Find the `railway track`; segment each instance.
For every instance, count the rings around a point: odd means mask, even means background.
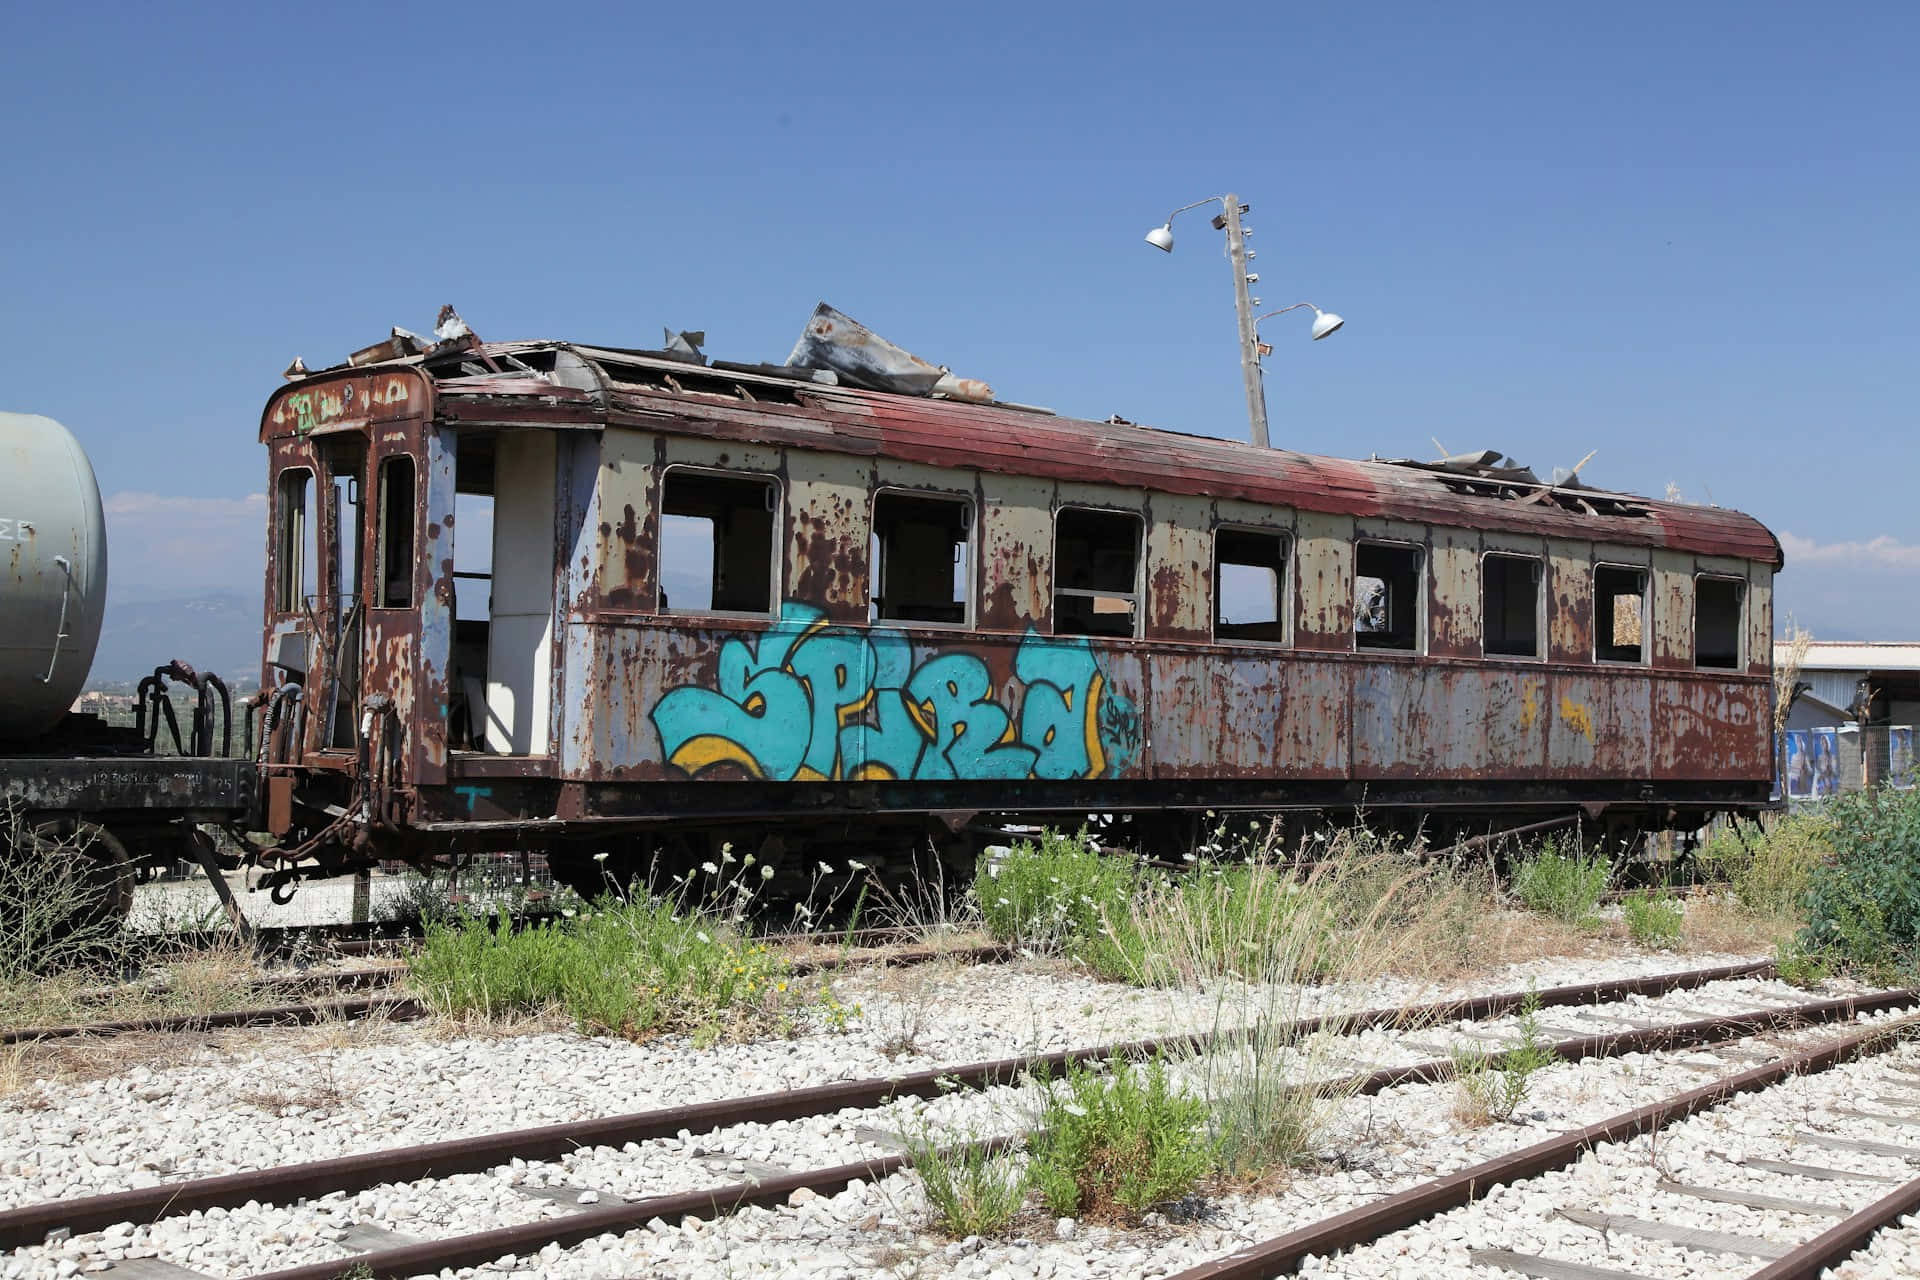
[[[87,1037],[302,1025],[379,1016],[401,1021],[425,1017],[429,1009],[417,1000],[402,995],[375,995],[354,999],[318,999],[227,1010],[157,1015],[141,1018],[0,1029],[0,1046]],[[793,976],[806,976],[848,965],[901,967],[941,960],[974,963],[1001,961],[1015,954],[1011,948],[997,944],[967,947],[911,947],[890,951],[838,951],[829,956],[802,956],[789,962],[787,972]],[[407,973],[402,965],[388,967],[267,977],[250,984],[252,994],[266,998],[302,994],[337,996],[350,991],[379,991],[395,987]],[[792,945],[839,946],[845,934],[787,935],[774,939]],[[888,929],[859,936],[881,940],[849,944],[870,947],[885,946],[884,938],[900,935]]]
[[[407,1240],[375,1220],[307,1235],[308,1251],[344,1245],[361,1253],[302,1263],[275,1275],[319,1278],[356,1265],[379,1275],[408,1275],[564,1246],[682,1214],[710,1217],[807,1193],[821,1196],[893,1173],[902,1163],[872,1126],[830,1124],[806,1144],[809,1153],[838,1150],[853,1157],[834,1166],[803,1171],[728,1165],[759,1176],[712,1186],[633,1196],[610,1192],[605,1205],[592,1187],[567,1182],[567,1162],[590,1150],[645,1156],[644,1144],[663,1145],[693,1165],[703,1149],[691,1136],[754,1124],[773,1125],[870,1112],[902,1097],[936,1098],[958,1089],[1009,1093],[1025,1071],[1153,1051],[1156,1042],[1132,1042],[1051,1055],[943,1068],[889,1079],[851,1082],[453,1141],[0,1211],[0,1245],[31,1253],[48,1232],[117,1232],[116,1240],[162,1239],[166,1229],[136,1225],[190,1213],[259,1219],[261,1202],[336,1205],[355,1192],[373,1219],[394,1199],[449,1194],[491,1200],[488,1221],[530,1216],[529,1201],[563,1213],[435,1241]],[[1897,992],[1846,1000],[1806,1001],[1705,1018],[1684,1018],[1692,1009],[1672,1008],[1656,1024],[1567,1038],[1554,1047],[1567,1060],[1720,1043],[1761,1032],[1857,1016],[1914,1002],[1913,992]],[[1408,1057],[1438,1017],[1501,1018],[1528,998],[1524,992],[1470,1002],[1374,1011],[1355,1019],[1354,1033],[1418,1022],[1426,1031],[1402,1033]],[[1617,1000],[1687,983],[1694,973],[1539,992],[1540,1004],[1585,1018],[1609,1016],[1582,1006],[1595,999]],[[1379,1066],[1348,1083],[1364,1094],[1447,1079],[1452,1061],[1432,1058]],[[1742,999],[1724,986],[1752,976],[1753,965],[1729,975],[1726,970],[1690,987],[1694,1003]],[[311,1207],[296,1207],[290,1227],[262,1226],[258,1234],[300,1243]],[[1633,1007],[1643,1023],[1662,1010],[1643,1001]],[[536,1179],[525,1171],[538,1165],[549,1170]]]

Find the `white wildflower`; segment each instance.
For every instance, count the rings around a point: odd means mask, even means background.
[[[608,851],[602,851],[593,855],[593,861],[604,863],[609,856]]]
[[[761,877],[763,881],[772,879],[775,873],[774,868],[770,865],[763,865],[761,869]]]
[[[717,875],[719,869],[713,861],[705,861],[701,864],[703,871],[710,875]]]

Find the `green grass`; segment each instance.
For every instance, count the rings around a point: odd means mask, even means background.
[[[1635,944],[1650,949],[1672,948],[1680,941],[1684,919],[1684,908],[1679,899],[1668,893],[1649,890],[1623,899],[1621,906],[1629,934]]]
[[[1129,856],[1108,856],[1097,849],[1084,831],[1072,836],[1046,830],[1038,841],[1022,841],[1002,855],[981,858],[974,885],[985,929],[996,941],[1064,955],[1109,978],[1136,979],[1146,971],[1144,944],[1133,924],[1133,897],[1165,879],[1146,873]]]
[[[1030,1146],[1032,1179],[1052,1215],[1131,1224],[1156,1205],[1179,1197],[1193,1189],[1212,1168],[1214,1149],[1205,1132],[1206,1104],[1172,1085],[1164,1063],[1157,1059],[1141,1067],[1121,1065],[1105,1076],[1085,1067],[1070,1067],[1063,1081],[1048,1089]]]
[[[1457,1046],[1452,1054],[1457,1088],[1455,1115],[1472,1125],[1509,1120],[1530,1093],[1537,1072],[1558,1060],[1538,1020],[1539,1000],[1531,992],[1522,1009],[1518,1038],[1509,1048],[1496,1054],[1474,1046]]]
[[[923,1118],[920,1122],[899,1134],[912,1171],[918,1178],[937,1227],[953,1238],[1000,1235],[1011,1225],[1023,1206],[1029,1182],[1028,1168],[1016,1155],[995,1149],[973,1131],[941,1140]]]
[[[1550,839],[1539,851],[1515,867],[1512,876],[1513,892],[1527,909],[1579,927],[1589,926],[1595,922],[1598,903],[1606,888],[1610,867],[1603,857],[1583,854],[1578,849],[1565,853]]]
[[[666,1031],[690,1032],[700,1041],[781,1031],[808,1013],[837,1026],[859,1011],[842,1008],[824,983],[809,987],[789,979],[784,963],[764,947],[711,917],[680,912],[672,901],[652,899],[620,904],[604,903],[590,912],[513,931],[471,916],[428,924],[423,946],[410,962],[413,980],[428,1004],[446,1016],[501,1019],[560,1008],[583,1030],[635,1037]]]
[[[1817,869],[1835,857],[1833,820],[1823,812],[1804,812],[1774,817],[1763,829],[1753,826],[1718,830],[1696,856],[1704,872],[1728,884],[1737,902],[1749,913],[1765,917],[1801,917]]]

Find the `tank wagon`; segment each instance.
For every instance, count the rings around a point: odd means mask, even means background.
[[[1541,481],[1491,455],[1435,463],[1346,461],[1012,407],[826,385],[814,372],[553,341],[416,346],[397,338],[342,367],[294,376],[266,405],[259,433],[270,454],[262,784],[281,873],[521,846],[545,849],[560,879],[578,882],[713,859],[724,841],[787,865],[851,842],[959,849],[967,833],[993,823],[1129,815],[1148,834],[1223,808],[1413,815],[1444,831],[1578,815],[1617,833],[1767,807],[1770,784],[1771,581],[1783,558],[1774,535],[1747,515]]]
[[[131,904],[134,866],[142,860],[168,862],[203,851],[190,840],[196,822],[234,822],[251,806],[252,766],[245,758],[212,758],[218,737],[232,744],[224,685],[177,662],[157,671],[142,686],[138,725],[111,727],[98,716],[68,713],[90,670],[101,628],[107,580],[107,542],[98,485],[85,452],[64,425],[44,416],[4,413],[0,415],[0,786],[0,851],[26,859],[46,837],[85,853],[102,912],[123,916]],[[185,738],[174,722],[177,756],[154,754],[161,723],[146,713],[174,715],[163,690],[171,679],[191,683],[200,696]]]

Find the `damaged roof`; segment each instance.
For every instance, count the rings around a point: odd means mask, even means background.
[[[1763,524],[1741,512],[1540,481],[1526,469],[1468,456],[1436,463],[1343,460],[1154,428],[1117,419],[1102,423],[1062,417],[1029,407],[859,389],[807,368],[707,363],[695,352],[600,347],[557,341],[484,343],[467,333],[433,347],[396,341],[392,355],[372,347],[352,364],[301,375],[268,402],[261,439],[305,432],[285,405],[304,391],[326,395],[329,383],[406,370],[421,377],[428,405],[407,404],[406,415],[430,411],[454,426],[632,427],[681,434],[914,461],[938,466],[1248,501],[1298,509],[1628,545],[1645,545],[1782,566],[1781,544]],[[327,420],[340,429],[370,419],[350,405]]]

